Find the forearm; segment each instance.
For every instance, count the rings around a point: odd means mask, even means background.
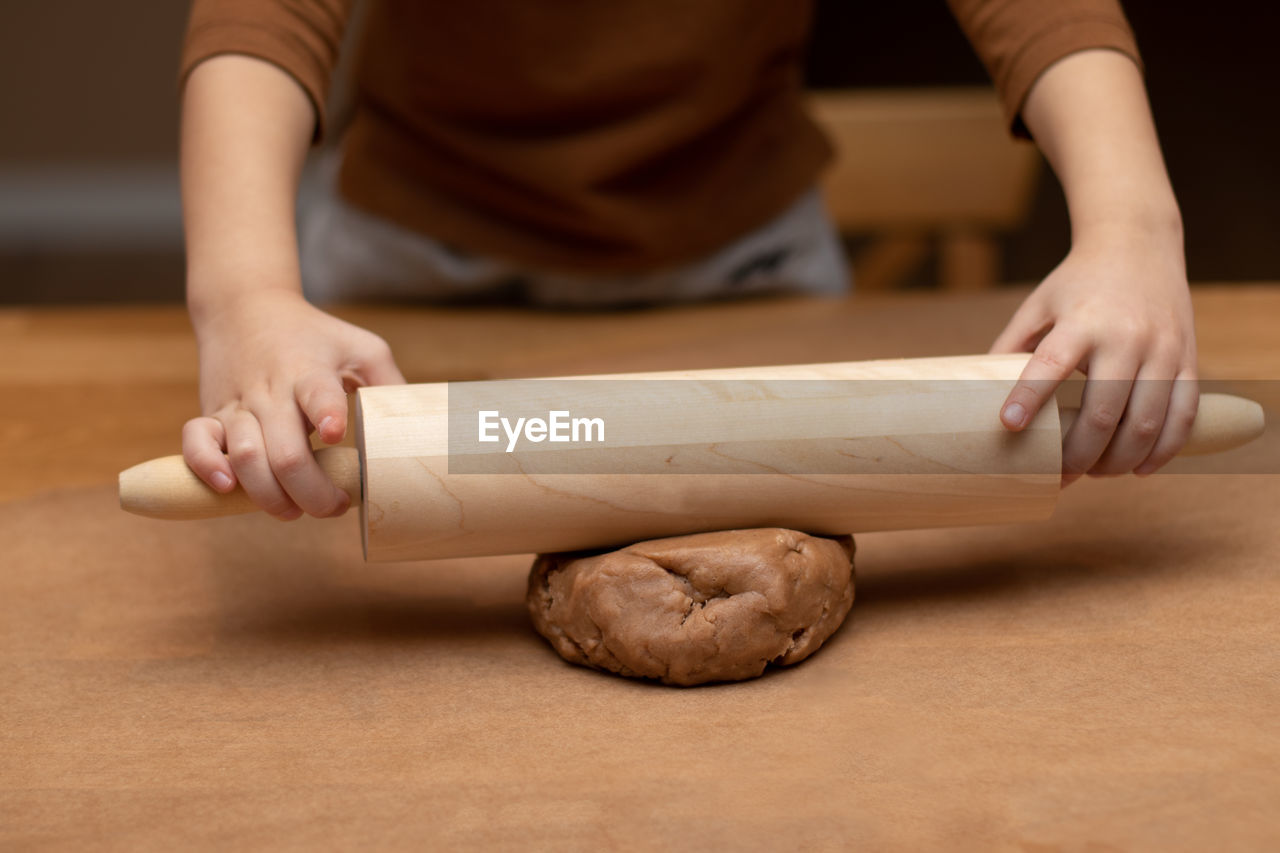
[[[1113,50],[1088,50],[1071,54],[1047,68],[1030,89],[1022,110],[1023,119],[1063,186],[1071,219],[1073,244],[1106,242],[1120,235],[1142,234],[1181,246],[1181,216],[1166,172],[1139,69],[1127,56]]]
[[[316,117],[307,95],[291,77],[272,64],[246,56],[226,55],[209,59],[192,70],[184,90],[181,135],[181,173],[187,257],[187,292],[189,308],[196,325],[246,293],[274,289],[300,292],[295,219],[295,203],[300,173],[313,132]]]

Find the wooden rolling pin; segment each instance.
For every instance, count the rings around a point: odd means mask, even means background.
[[[1065,427],[1077,413],[1050,401],[1022,433],[1009,433],[997,419],[1001,404],[1027,362],[1027,355],[977,356],[510,381],[373,387],[359,389],[354,418],[356,448],[327,448],[316,453],[321,465],[359,507],[366,560],[406,560],[583,549],[698,531],[780,525],[825,534],[1043,520],[1051,515],[1060,492],[1061,447]],[[224,496],[203,485],[177,455],[140,464],[120,474],[120,504],[130,512],[158,518],[195,519],[256,510],[241,489]],[[1263,432],[1261,406],[1234,396],[1205,394],[1185,453],[1214,452],[1241,445]],[[606,443],[589,444],[589,418],[580,440],[567,447],[497,428],[496,412],[599,414]],[[485,411],[496,441],[479,444]]]

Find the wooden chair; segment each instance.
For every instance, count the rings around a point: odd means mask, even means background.
[[[1032,144],[1011,139],[994,93],[985,87],[940,89],[823,91],[811,93],[811,110],[836,147],[836,160],[823,179],[826,202],[840,231],[847,236],[872,236],[872,241],[852,258],[858,287],[865,290],[893,288],[925,261],[935,240],[939,253],[939,282],[946,289],[963,290],[986,288],[998,281],[1000,260],[996,236],[1017,226],[1025,218],[1040,168],[1040,156]]]

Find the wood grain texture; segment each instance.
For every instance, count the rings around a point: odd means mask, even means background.
[[[736,528],[781,527],[829,535],[1044,520],[1057,502],[1061,442],[1080,412],[1051,400],[1019,434],[1010,434],[994,416],[1027,364],[1027,356],[1011,354],[602,375],[531,380],[417,384],[359,389],[355,414],[355,447],[326,447],[315,452],[320,467],[360,510],[367,559],[427,559],[598,548],[665,536]],[[220,495],[197,479],[179,454],[138,463],[119,474],[119,505],[130,513],[158,519],[191,520],[258,511],[242,489]],[[1232,450],[1263,435],[1263,407],[1247,398],[1206,392],[1181,455],[1210,454]],[[600,429],[592,442],[557,446],[494,433],[485,445],[475,440],[479,414],[541,416],[559,410],[559,415],[590,413]]]
[[[496,457],[511,462],[496,473],[454,473],[451,469],[450,386],[442,384],[362,389],[359,394],[364,453],[365,539],[369,560],[398,560],[584,549],[707,530],[776,526],[834,535],[863,531],[1043,520],[1051,513],[1059,491],[1061,436],[1056,404],[1050,404],[1022,434],[1012,437],[998,422],[999,407],[1025,364],[1026,356],[1002,355],[584,376],[590,383],[521,383],[528,399],[493,401],[520,411],[606,411],[616,438],[602,473],[570,473],[540,459],[546,453]],[[626,381],[648,379],[652,396],[628,401]],[[619,392],[603,402],[584,385],[612,381]],[[706,473],[623,473],[638,466],[642,471],[689,469]],[[678,412],[680,417],[657,417],[659,411]]]

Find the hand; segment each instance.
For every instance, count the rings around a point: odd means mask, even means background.
[[[234,490],[237,480],[258,507],[283,520],[293,520],[304,512],[319,517],[339,515],[346,511],[350,498],[327,478],[313,456],[307,435],[314,429],[325,444],[339,443],[347,430],[347,393],[362,385],[403,383],[386,342],[373,334],[323,313],[292,291],[268,290],[245,294],[200,319],[196,325],[200,351],[202,416],[186,423],[183,432],[183,454],[190,468],[207,484],[222,494]]]
[[[1063,439],[1062,474],[1064,487],[1083,475],[1151,474],[1165,464],[1184,446],[1197,410],[1196,355],[1191,301],[1182,262],[1180,241],[1117,229],[1104,239],[1077,245],[1063,262],[1028,297],[992,346],[991,352],[1031,352],[1035,353],[1001,408],[1000,419],[1009,430],[1024,429],[1060,383],[1078,368],[1087,375],[1080,415]]]

